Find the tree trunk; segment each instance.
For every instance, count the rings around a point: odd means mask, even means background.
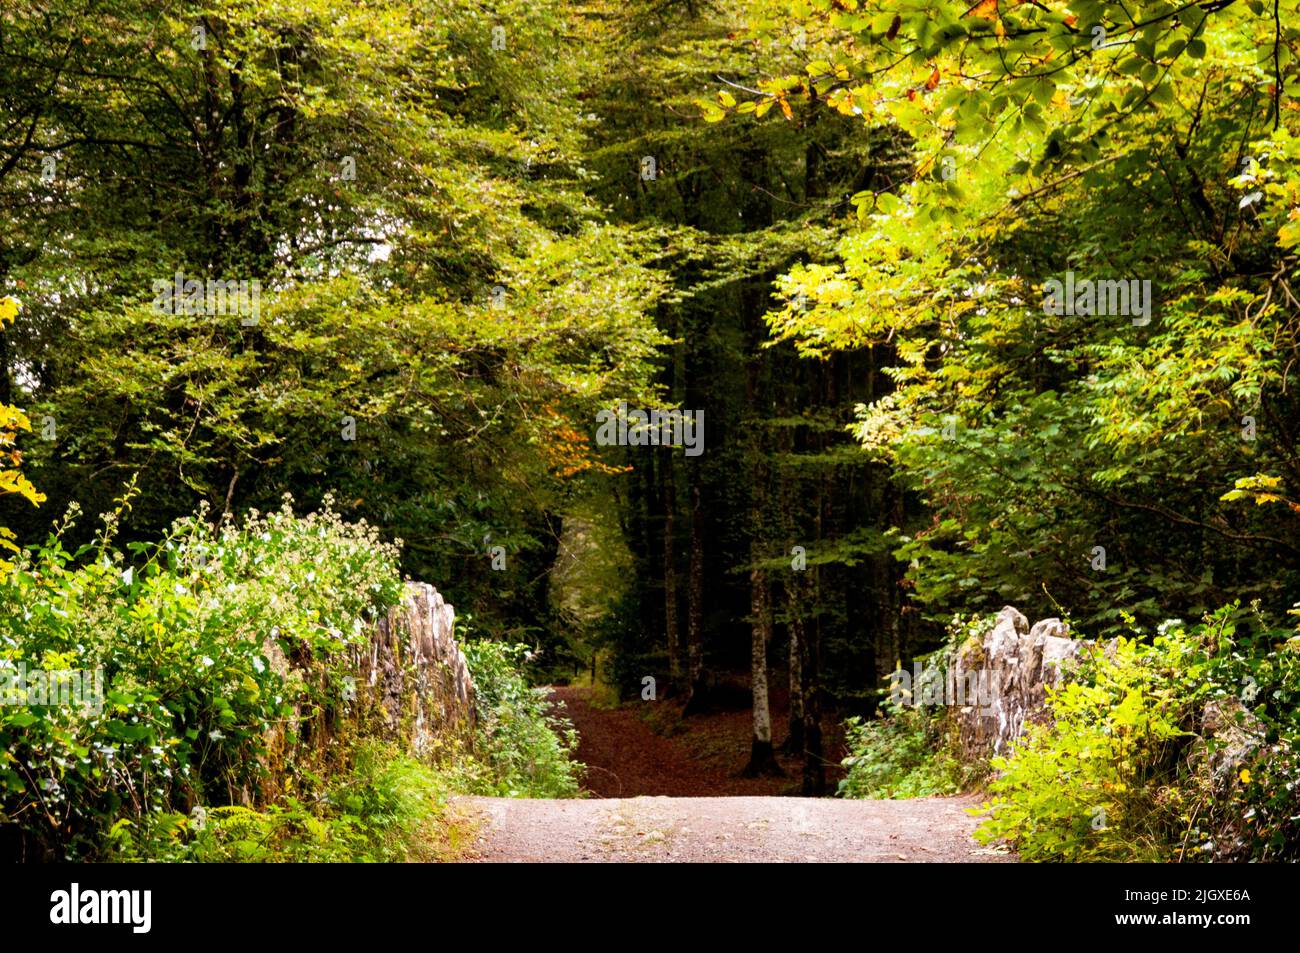
[[[742,774],[748,777],[784,775],[776,760],[772,744],[771,721],[768,692],[767,646],[770,639],[772,627],[767,579],[763,571],[755,566],[750,573],[752,618],[751,631],[751,676],[753,731],[750,760]],[[758,555],[756,546],[752,558]]]
[[[804,720],[804,759],[802,793],[806,796],[820,796],[825,793],[825,769],[822,746],[820,680],[820,651],[823,619],[825,615],[821,583],[823,570],[820,566],[812,569],[812,594],[813,624],[803,631],[801,662]],[[831,505],[834,494],[831,472],[827,471],[819,482],[814,523],[816,541],[821,545],[831,524]],[[822,362],[818,367],[824,405],[831,407],[834,395],[832,362]],[[826,452],[827,440],[825,433],[818,433],[814,439],[818,454]]]
[[[690,575],[688,594],[688,663],[689,695],[683,710],[683,716],[699,712],[705,708],[707,691],[705,681],[702,636],[703,574],[703,532],[700,490],[697,483],[692,489],[692,505]]]
[[[9,370],[9,354],[7,340],[3,327],[0,327],[0,404],[7,405],[12,401],[12,394]]]
[[[663,455],[664,464],[662,472],[662,495],[664,511],[663,555],[664,607],[669,669],[668,695],[680,689],[682,673],[681,668],[678,605],[678,587],[675,569],[675,547],[674,543],[676,498],[673,457],[670,451]]]
[[[806,796],[820,796],[825,793],[826,781],[822,746],[819,665],[819,639],[816,634],[817,624],[815,623],[809,638],[804,638],[801,643],[803,649],[801,669],[803,693],[803,744],[804,760],[802,784],[802,793]]]
[[[805,636],[798,582],[793,580],[786,583],[789,618],[787,625],[789,636],[789,733],[784,746],[785,752],[792,755],[802,755],[804,747],[804,704],[802,666]]]

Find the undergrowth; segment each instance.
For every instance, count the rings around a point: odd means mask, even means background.
[[[578,737],[570,721],[553,708],[544,689],[530,687],[520,671],[529,647],[473,638],[464,626],[458,633],[475,685],[478,725],[475,742],[476,759],[462,761],[456,767],[455,784],[471,793],[513,797],[561,798],[580,796],[583,766],[573,759]]]
[[[75,508],[44,543],[20,554],[0,579],[0,676],[7,704],[0,705],[0,855],[16,859],[369,860],[436,858],[455,846],[459,834],[444,808],[453,790],[526,796],[570,796],[578,792],[572,729],[553,717],[516,668],[517,650],[482,641],[467,646],[472,678],[478,687],[478,734],[466,751],[456,745],[424,763],[395,748],[350,715],[345,688],[355,651],[369,640],[370,625],[403,597],[398,544],[384,542],[366,523],[348,524],[327,506],[318,514],[296,515],[288,501],[277,512],[209,522],[204,511],[181,521],[158,543],[114,546],[118,522],[130,510],[128,495],[92,543],[70,552],[63,545]],[[78,684],[101,688],[77,698],[31,694],[46,672],[87,674]]]

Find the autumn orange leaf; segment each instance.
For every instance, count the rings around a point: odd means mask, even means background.
[[[940,79],[940,70],[936,67],[926,82],[925,87],[927,91],[931,91],[935,89],[939,83]]]
[[[979,0],[962,15],[964,16],[975,16],[983,19],[990,20],[998,19],[1000,15],[999,4],[999,0]]]

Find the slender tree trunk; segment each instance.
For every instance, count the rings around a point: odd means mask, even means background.
[[[804,609],[800,595],[801,588],[796,580],[790,580],[785,586],[787,596],[789,619],[787,625],[789,636],[789,710],[788,721],[789,733],[783,749],[790,755],[802,755],[804,748],[804,703],[802,667],[802,657],[805,639],[802,613]]]
[[[682,680],[678,607],[678,586],[675,568],[675,515],[676,505],[675,476],[672,452],[663,453],[662,494],[664,511],[663,556],[664,606],[669,668],[669,695],[680,689]]]
[[[767,577],[762,570],[756,567],[750,571],[752,623],[751,628],[751,676],[753,731],[750,761],[742,773],[747,777],[784,775],[776,760],[772,743],[771,719],[768,692],[767,646],[770,639],[772,627]],[[758,558],[757,546],[750,557]]]
[[[766,310],[768,288],[755,284],[747,286],[743,296],[748,326],[748,352],[751,356],[746,363],[746,416],[752,437],[748,442],[745,460],[751,486],[749,527],[752,728],[751,756],[742,774],[751,777],[784,775],[773,750],[768,670],[768,650],[773,628],[769,573],[760,566],[770,547],[773,523],[769,514],[769,470],[767,460],[766,424],[770,414],[768,401],[761,395],[770,393],[770,367],[762,343],[766,338],[766,328],[759,318]],[[770,224],[771,210],[769,201],[763,211],[764,222]]]
[[[702,711],[707,702],[705,681],[702,634],[703,578],[703,529],[700,490],[697,483],[692,489],[691,546],[688,597],[688,624],[687,628],[689,695],[683,710],[683,716]]]
[[[804,649],[802,663],[804,714],[803,724],[804,758],[802,792],[805,796],[820,796],[825,793],[826,781],[822,745],[821,723],[819,639],[815,633],[818,623],[813,625],[813,637],[804,639],[802,645]]]
[[[802,790],[805,796],[819,796],[825,793],[825,772],[821,728],[820,653],[823,619],[825,615],[821,583],[823,569],[819,567],[812,569],[812,584],[813,624],[805,629],[801,656],[804,720],[804,761]],[[820,545],[826,537],[832,515],[831,506],[834,490],[830,471],[819,480],[815,516],[815,538]],[[818,368],[821,381],[823,406],[833,406],[834,387],[832,362],[822,362]],[[815,448],[819,454],[825,452],[828,440],[823,432],[815,436]]]
[[[9,370],[9,354],[7,340],[4,329],[0,327],[0,404],[9,404],[12,399],[12,395]]]
[[[663,548],[666,544],[662,506],[663,502],[661,480],[657,472],[659,462],[655,457],[647,455],[643,457],[631,456],[627,458],[633,467],[637,479],[627,481],[630,491],[635,494],[628,501],[635,515],[636,546],[632,548],[637,572],[645,579],[657,579],[661,573],[664,561]],[[664,607],[658,592],[652,590],[644,593],[639,609],[638,620],[642,644],[658,647],[665,631],[665,621],[661,614]],[[637,684],[622,687],[639,695],[641,685]]]
[[[223,513],[230,514],[233,503],[235,487],[240,475],[238,467],[232,468],[232,474],[225,497]]]
[[[794,568],[793,563],[783,579],[787,615],[789,704],[787,737],[782,749],[789,755],[801,755],[803,750],[804,727],[803,723],[804,711],[801,656],[804,639],[802,575],[808,570]],[[782,527],[787,546],[787,554],[791,554],[797,541],[794,536],[791,514],[794,502],[789,475],[783,475],[780,486],[780,502]],[[787,455],[793,451],[792,442],[788,435],[783,440],[783,450]]]

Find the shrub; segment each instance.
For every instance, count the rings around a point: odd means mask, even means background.
[[[956,794],[977,781],[984,767],[963,764],[954,751],[953,727],[946,708],[935,710],[913,704],[923,685],[915,683],[909,691],[898,686],[899,698],[895,698],[892,683],[877,719],[848,718],[845,723],[848,757],[841,762],[847,771],[836,792],[847,798],[900,798]],[[993,623],[992,617],[956,617],[950,624],[944,646],[916,660],[924,664],[922,682],[945,683],[948,663],[968,640],[980,641]]]
[[[545,690],[530,688],[518,670],[529,649],[523,644],[512,645],[471,637],[463,627],[458,636],[464,649],[475,688],[478,725],[475,747],[477,760],[461,766],[458,784],[472,793],[516,797],[572,797],[580,795],[580,777],[585,767],[571,758],[577,744],[577,734],[568,718],[553,712]]]
[[[356,749],[354,770],[311,805],[291,796],[260,810],[239,806],[195,808],[189,814],[167,813],[141,830],[125,819],[116,823],[107,837],[107,852],[111,859],[216,862],[309,862],[435,860],[455,855],[458,827],[445,821],[447,787],[435,770],[387,745],[366,741]]]
[[[955,794],[961,791],[963,774],[960,762],[947,751],[946,731],[941,720],[930,717],[920,709],[903,706],[890,706],[889,716],[866,720],[856,717],[846,719],[846,746],[851,754],[842,762],[848,773],[838,784],[838,795],[849,798],[904,798]]]
[[[318,786],[310,771],[314,754],[306,745],[290,746],[293,763],[268,765],[265,740],[274,726],[293,736],[340,696],[331,661],[364,638],[367,623],[398,601],[402,590],[395,546],[383,544],[369,526],[344,524],[332,511],[297,517],[287,503],[280,512],[212,525],[201,515],[178,522],[159,545],[132,544],[133,562],[110,546],[117,513],[95,543],[68,554],[60,542],[72,516],[37,550],[23,554],[0,586],[0,665],[10,676],[19,669],[102,671],[105,691],[100,709],[63,705],[0,705],[0,835],[18,856],[74,859],[95,856],[107,831],[124,821],[138,831],[194,805],[258,803],[272,768],[278,789],[307,796]]]
[[[1000,776],[991,784],[990,816],[976,834],[982,841],[1010,840],[1026,860],[1294,859],[1300,855],[1300,766],[1296,755],[1300,731],[1300,640],[1258,622],[1252,634],[1239,634],[1237,605],[1219,611],[1192,631],[1171,623],[1148,643],[1124,637],[1093,649],[1070,681],[1048,693],[1049,722],[1031,726],[1010,757],[993,759]],[[1204,716],[1209,701],[1230,715],[1240,736],[1257,739],[1238,747],[1227,778],[1208,769],[1213,756],[1224,750],[1224,740],[1201,735]]]
[[[102,671],[102,706],[21,703],[0,706],[0,853],[30,859],[387,860],[416,854],[438,856],[455,826],[439,822],[447,789],[522,796],[574,796],[580,767],[568,759],[576,741],[572,726],[554,714],[516,668],[524,648],[483,641],[465,645],[478,695],[478,757],[432,768],[366,738],[365,725],[341,722],[342,679],[350,667],[350,650],[367,641],[369,625],[402,597],[397,545],[383,543],[371,526],[346,524],[331,510],[299,517],[287,502],[279,512],[210,524],[204,512],[176,523],[158,545],[131,544],[131,560],[112,545],[118,519],[130,506],[128,494],[94,542],[69,553],[61,543],[77,514],[73,511],[43,545],[20,555],[12,571],[0,579],[0,676],[20,671]]]

